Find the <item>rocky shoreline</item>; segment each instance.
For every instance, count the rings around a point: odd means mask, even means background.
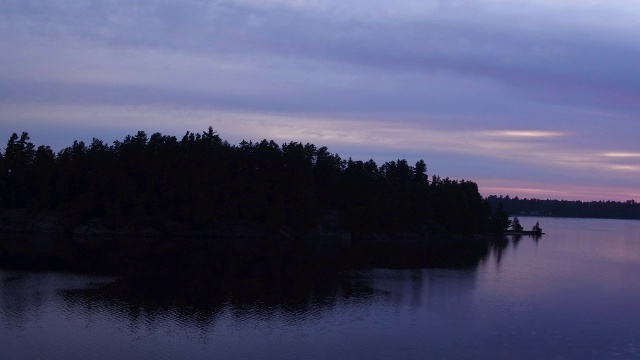
[[[38,214],[32,214],[23,209],[14,209],[0,214],[0,234],[51,235],[71,236],[79,241],[97,238],[126,237],[147,238],[151,239],[168,237],[191,238],[240,239],[266,237],[276,237],[280,239],[290,239],[295,237],[290,229],[284,228],[275,234],[257,230],[246,224],[233,224],[222,226],[194,229],[185,224],[175,223],[168,223],[161,229],[146,225],[142,225],[134,228],[118,229],[111,228],[98,219],[89,221],[83,224],[71,224],[61,215],[52,213]],[[322,241],[330,239],[336,242],[347,244],[351,243],[352,237],[351,233],[338,225],[338,218],[336,214],[324,216],[318,225],[304,234],[304,238],[312,242]]]
[[[25,211],[14,210],[0,215],[0,265],[35,270],[53,270],[156,277],[160,274],[171,277],[198,274],[214,278],[219,275],[244,277],[246,273],[257,274],[275,272],[282,276],[309,272],[328,273],[346,269],[383,267],[390,268],[458,267],[465,268],[475,267],[489,252],[492,245],[500,242],[492,235],[455,235],[443,233],[419,234],[412,233],[353,235],[339,226],[336,214],[326,215],[319,224],[303,236],[293,234],[286,228],[279,234],[265,235],[246,226],[238,225],[206,230],[191,230],[175,225],[172,231],[161,231],[148,227],[131,230],[116,231],[97,221],[71,227],[60,216],[53,214],[32,215]]]

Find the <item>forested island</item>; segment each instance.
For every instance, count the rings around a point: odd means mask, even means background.
[[[506,212],[511,215],[547,216],[560,217],[595,218],[618,219],[640,219],[640,204],[631,199],[623,202],[613,201],[593,201],[545,200],[532,198],[532,199],[514,197],[490,195],[487,199],[491,205],[495,207],[502,203]]]
[[[202,133],[187,132],[182,138],[156,133],[149,136],[143,130],[110,144],[94,138],[90,144],[78,141],[56,153],[49,146],[32,144],[27,133],[11,134],[4,152],[0,154],[0,232],[7,234],[55,234],[58,240],[46,254],[30,249],[3,249],[0,261],[35,265],[49,263],[78,266],[82,268],[131,269],[142,259],[158,268],[174,263],[170,268],[200,266],[209,269],[227,270],[267,261],[271,269],[316,266],[303,255],[313,251],[336,263],[363,266],[421,266],[425,264],[456,263],[462,266],[475,264],[488,250],[487,244],[473,239],[503,232],[510,224],[505,212],[494,210],[472,181],[428,176],[426,163],[421,160],[412,165],[401,159],[379,165],[372,160],[345,159],[323,147],[295,142],[279,144],[271,140],[243,141],[237,145],[229,144],[210,127]],[[303,259],[292,266],[292,259]],[[119,240],[105,241],[106,236]]]
[[[61,229],[71,230],[83,225],[98,223],[111,230],[142,231],[149,228],[161,232],[206,232],[238,225],[255,234],[280,234],[284,231],[302,237],[321,224],[326,216],[334,216],[341,227],[357,236],[437,231],[458,234],[487,233],[503,226],[494,221],[490,204],[483,199],[475,182],[427,176],[427,166],[422,159],[412,166],[405,160],[390,161],[378,166],[374,161],[346,160],[322,147],[294,142],[282,144],[266,140],[231,145],[210,128],[202,133],[186,133],[182,139],[157,133],[149,136],[143,131],[108,145],[95,137],[89,145],[79,140],[55,154],[48,146],[31,144],[27,133],[10,135],[5,152],[0,155],[0,210],[25,209],[31,214],[55,213],[62,215]]]

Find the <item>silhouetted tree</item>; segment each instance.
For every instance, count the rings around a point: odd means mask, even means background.
[[[498,202],[503,202],[507,214],[515,215],[570,217],[605,218],[636,219],[640,219],[640,203],[630,200],[622,202],[618,201],[592,201],[586,202],[582,201],[527,199],[514,198],[492,195],[487,197],[487,201],[495,208]]]
[[[533,225],[532,232],[534,232],[540,234],[542,233],[542,230],[540,226],[538,220],[534,226]]]
[[[25,207],[28,203],[34,191],[29,172],[35,156],[35,147],[30,141],[29,134],[23,131],[20,137],[14,132],[8,141],[4,157],[5,175],[7,190],[5,201],[9,207]]]
[[[491,225],[493,231],[497,233],[501,233],[507,230],[511,225],[511,219],[510,221],[509,216],[505,211],[502,202],[499,202],[494,211],[492,216]]]
[[[229,145],[210,126],[207,131],[196,133],[186,132],[181,139],[156,133],[149,136],[143,130],[109,144],[94,138],[88,146],[80,140],[56,154],[47,146],[34,147],[26,133],[11,135],[4,153],[0,154],[0,209],[27,207],[35,211],[52,211],[64,214],[71,225],[98,220],[114,228],[140,229],[149,226],[165,229],[213,229],[240,224],[266,234],[276,234],[287,228],[297,235],[303,235],[329,214],[339,219],[341,225],[357,236],[379,233],[442,231],[458,233],[486,232],[493,229],[499,221],[479,192],[476,183],[433,176],[429,182],[426,163],[421,159],[412,166],[404,159],[386,162],[379,167],[374,161],[344,160],[324,147],[293,142],[280,145],[266,139],[259,142],[243,141],[237,146]]]
[[[511,230],[518,232],[522,231],[524,230],[518,218],[519,217],[514,217],[511,224]]]

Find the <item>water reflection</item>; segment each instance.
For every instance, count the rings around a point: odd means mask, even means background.
[[[30,273],[0,270],[0,302],[3,323],[0,335],[0,358],[36,358],[49,357],[72,358],[196,358],[225,357],[240,358],[262,356],[269,358],[305,358],[348,357],[387,358],[397,356],[405,358],[423,358],[426,350],[436,358],[445,358],[451,351],[446,343],[467,342],[473,327],[466,325],[485,315],[477,303],[480,265],[493,264],[500,265],[509,250],[522,247],[529,239],[525,237],[518,240],[503,238],[474,247],[459,258],[437,260],[463,266],[400,270],[384,269],[364,269],[331,274],[302,273],[277,280],[272,277],[256,276],[254,272],[233,278],[198,276],[192,282],[183,274],[166,281],[160,276],[144,281],[141,277],[114,279],[54,273]],[[77,353],[70,357],[69,348],[76,349]]]
[[[239,319],[251,318],[266,319],[275,316],[281,316],[287,321],[294,322],[301,318],[312,317],[340,305],[349,304],[356,306],[374,302],[393,307],[408,305],[415,310],[425,306],[431,311],[438,312],[440,307],[459,306],[464,299],[470,297],[474,290],[477,276],[477,266],[460,270],[435,270],[412,269],[403,271],[391,270],[362,270],[339,273],[333,276],[316,278],[307,274],[288,278],[284,281],[265,281],[261,278],[226,279],[204,284],[199,279],[191,283],[181,277],[182,282],[177,287],[175,282],[162,283],[162,279],[154,279],[147,284],[137,279],[122,279],[97,286],[96,281],[104,282],[106,278],[97,278],[49,273],[2,272],[0,299],[5,327],[16,329],[39,314],[44,303],[61,300],[67,313],[82,314],[91,317],[99,313],[108,313],[129,322],[132,328],[137,328],[141,322],[150,325],[168,316],[181,323],[190,323],[201,329],[211,328],[221,313],[228,312]],[[513,236],[495,239],[487,245],[486,252],[476,252],[475,264],[494,262],[498,268],[507,250],[511,247],[515,250],[521,241],[538,241],[538,238]]]
[[[492,242],[491,251],[491,256],[484,260],[486,261],[494,261],[497,268],[500,268],[504,256],[510,249],[515,253],[522,241],[533,242],[536,246],[542,237],[539,235],[507,235],[502,237],[497,238]]]
[[[0,312],[4,325],[7,329],[16,331],[24,329],[25,323],[41,321],[42,316],[47,310],[48,304],[59,302],[60,289],[83,289],[108,280],[104,278],[52,273],[29,273],[0,270]]]
[[[41,303],[41,297],[38,293],[32,294],[28,293],[24,284],[28,276],[24,274],[17,275],[13,274],[2,277],[2,291],[0,294],[0,300],[2,304],[2,314],[3,322],[8,329],[19,329],[26,321],[26,315],[37,311]],[[32,306],[32,310],[27,308]]]
[[[117,281],[98,283],[106,279],[93,279],[64,274],[1,272],[2,316],[5,330],[14,336],[21,331],[32,332],[30,336],[47,338],[51,334],[37,334],[45,328],[66,332],[71,337],[65,341],[83,341],[82,328],[109,338],[116,331],[136,341],[165,336],[193,337],[203,344],[211,342],[217,336],[229,336],[230,329],[261,332],[274,326],[273,330],[303,328],[323,324],[328,327],[364,324],[378,311],[387,314],[375,321],[386,322],[387,317],[406,316],[414,323],[422,316],[439,316],[446,319],[464,319],[472,306],[472,295],[475,288],[476,272],[472,270],[392,270],[376,269],[351,272],[320,283],[280,286],[261,284],[246,288],[237,288],[225,293],[201,291],[201,296],[180,296],[179,292],[150,293],[132,288],[133,284]],[[90,343],[81,343],[81,347],[91,347]],[[72,323],[76,328],[68,328]]]
[[[544,225],[548,234],[540,239],[525,236],[501,238],[468,252],[463,266],[400,270],[368,269],[346,272],[333,276],[315,275],[286,276],[282,280],[253,271],[228,279],[199,275],[191,283],[186,275],[165,282],[162,276],[148,281],[104,279],[57,273],[29,273],[0,270],[0,358],[50,358],[81,359],[238,358],[287,359],[366,358],[370,359],[475,358],[507,359],[572,358],[588,359],[615,358],[639,358],[640,340],[637,325],[640,320],[640,223],[547,219]]]
[[[320,283],[316,281],[280,284],[259,283],[248,281],[222,291],[207,288],[191,289],[186,294],[180,289],[165,289],[151,292],[127,281],[117,281],[103,288],[66,290],[60,292],[61,298],[67,305],[81,307],[75,311],[90,315],[95,312],[107,312],[128,319],[134,328],[142,317],[146,323],[152,324],[168,316],[180,323],[190,323],[201,329],[210,329],[222,313],[227,312],[240,321],[251,319],[266,320],[275,316],[281,316],[287,321],[293,322],[302,317],[313,316],[326,310],[335,307],[338,302],[357,304],[367,301],[377,293],[370,281],[361,278],[354,281],[343,276],[334,279],[326,279]]]

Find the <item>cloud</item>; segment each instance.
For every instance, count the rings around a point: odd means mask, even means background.
[[[553,132],[524,130],[482,131],[458,129],[434,128],[427,123],[415,124],[399,121],[393,122],[370,119],[300,115],[284,115],[259,112],[209,111],[205,109],[177,107],[159,102],[152,106],[141,107],[133,104],[100,106],[90,105],[83,107],[60,104],[44,104],[25,110],[20,106],[0,106],[1,111],[22,124],[37,123],[38,119],[48,117],[55,123],[70,126],[80,126],[86,123],[109,124],[132,132],[141,129],[175,132],[185,128],[197,131],[212,125],[231,141],[273,139],[280,141],[298,141],[330,146],[339,149],[361,148],[357,153],[385,161],[393,159],[395,153],[397,157],[411,157],[413,161],[435,153],[456,154],[475,157],[478,164],[488,163],[495,159],[512,162],[511,168],[530,167],[538,169],[553,168],[576,171],[604,170],[613,171],[629,171],[630,167],[616,166],[590,149],[576,148],[560,139],[568,134]],[[374,154],[388,154],[383,157]]]
[[[518,177],[553,178],[580,182],[594,176],[602,183],[610,177],[615,186],[637,181],[637,114],[640,109],[640,22],[640,6],[631,2],[488,0],[452,1],[310,0],[127,1],[117,0],[84,2],[25,0],[0,2],[0,130],[7,131],[21,119],[34,128],[61,124],[68,129],[150,129],[154,127],[174,132],[218,124],[229,136],[271,137],[284,140],[298,139],[332,145],[349,153],[387,158],[431,155],[433,168],[471,178],[487,175],[491,171],[513,180]]]
[[[37,6],[4,9],[10,26],[34,34],[23,24],[36,23],[35,28],[51,30],[55,37],[66,42],[103,43],[116,52],[123,48],[156,49],[159,60],[164,50],[218,59],[228,56],[261,57],[267,60],[291,58],[370,68],[358,71],[373,77],[373,71],[395,74],[422,72],[421,79],[443,71],[482,81],[494,81],[546,102],[575,102],[592,105],[637,107],[639,65],[635,60],[640,51],[638,45],[627,41],[616,28],[606,28],[587,7],[566,3],[559,7],[546,3],[533,7],[517,1],[487,2],[475,1],[463,6],[445,6],[443,2],[424,2],[406,1],[398,3],[354,1],[350,2],[320,1],[306,3],[295,1],[274,1],[270,2],[238,1],[163,3],[134,2],[132,6],[116,2],[99,2],[92,7],[75,6],[53,1],[44,10]],[[571,11],[582,14],[582,22],[560,22],[557,18]],[[625,13],[615,8],[609,11],[621,16]],[[599,25],[594,29],[586,26]]]
[[[640,165],[625,165],[613,164],[609,166],[612,170],[616,170],[634,172],[640,172]]]
[[[606,152],[608,153],[603,153],[602,156],[614,158],[640,158],[640,153],[634,152]]]
[[[551,131],[524,130],[523,130],[504,130],[500,131],[490,131],[484,132],[490,136],[502,137],[513,138],[548,138],[559,137],[565,135],[561,132]]]

